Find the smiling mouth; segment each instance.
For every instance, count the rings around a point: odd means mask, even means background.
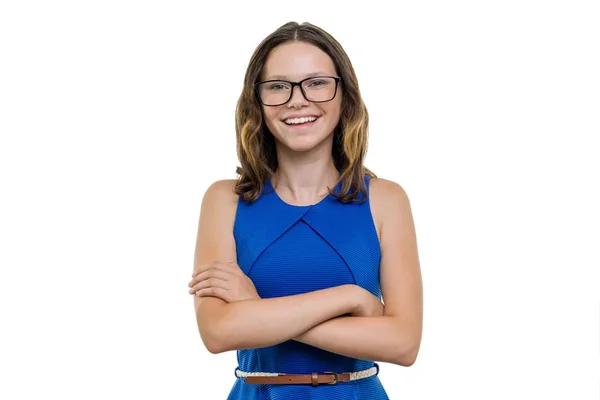
[[[302,125],[311,123],[317,120],[319,118],[314,116],[309,116],[311,117],[293,118],[287,119],[283,121],[286,125],[291,126]]]

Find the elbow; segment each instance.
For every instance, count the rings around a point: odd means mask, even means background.
[[[205,348],[212,354],[218,354],[226,352],[231,350],[231,344],[226,340],[228,336],[222,329],[216,329],[219,327],[215,324],[209,329],[200,330],[200,336]]]
[[[420,342],[417,341],[406,347],[398,347],[403,350],[397,352],[392,362],[395,364],[406,367],[410,367],[416,362],[419,352],[420,346]]]
[[[203,344],[207,351],[213,354],[218,354],[224,352],[224,347],[222,343],[218,340],[216,335],[201,329],[199,333],[200,333],[200,337]]]
[[[232,350],[234,346],[233,339],[234,335],[229,334],[234,327],[228,322],[227,314],[223,307],[209,314],[205,313],[202,319],[197,310],[197,319],[198,329],[202,343],[208,352],[212,354],[220,354]]]
[[[399,340],[396,347],[397,352],[392,352],[393,356],[393,363],[401,366],[408,367],[414,365],[417,359],[421,345],[422,333],[422,328],[419,326],[415,326],[414,329],[405,329],[400,331],[396,336]]]
[[[224,343],[211,335],[202,335],[202,341],[206,349],[212,354],[218,354],[222,353],[226,351],[226,347]]]
[[[413,353],[404,354],[395,360],[395,364],[406,367],[409,367],[413,365],[416,361],[418,353],[417,352],[413,352]]]
[[[218,354],[243,348],[243,344],[240,340],[240,335],[234,334],[236,328],[227,323],[226,319],[223,319],[213,324],[204,334],[201,334],[204,345],[211,354]]]
[[[218,343],[205,343],[205,346],[208,351],[212,354],[219,354],[223,353],[227,351],[225,347],[222,344]]]
[[[202,341],[206,349],[212,354],[218,354],[226,352],[232,350],[234,350],[234,346],[233,346],[224,339],[224,335],[219,335],[207,334],[202,336]]]

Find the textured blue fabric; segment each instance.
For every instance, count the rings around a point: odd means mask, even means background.
[[[377,297],[381,297],[379,280],[380,246],[370,209],[369,201],[345,204],[330,195],[315,205],[307,206],[296,206],[285,203],[274,191],[268,180],[261,196],[254,203],[247,203],[240,199],[235,218],[234,233],[237,249],[238,264],[254,283],[261,298],[282,297],[347,284],[356,284],[368,290]],[[367,369],[375,365],[373,361],[350,358],[319,349],[305,344],[291,340],[264,348],[239,350],[237,354],[239,370],[250,372],[273,372],[293,374],[309,374],[313,372],[351,372]],[[290,400],[321,399],[384,400],[388,397],[377,375],[369,378],[333,385],[258,385],[245,383],[242,378],[237,378],[227,400]],[[367,188],[370,180],[366,177]]]

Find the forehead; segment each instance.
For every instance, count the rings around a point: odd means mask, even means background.
[[[299,80],[312,75],[336,75],[335,67],[332,59],[323,51],[317,47],[311,44],[303,42],[290,42],[278,46],[272,50],[267,59],[264,66],[262,75],[263,79],[280,79]]]

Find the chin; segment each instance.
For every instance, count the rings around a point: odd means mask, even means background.
[[[293,137],[287,137],[285,141],[282,141],[282,144],[291,150],[295,152],[305,152],[321,147],[328,142],[329,137],[324,135],[316,134],[313,135],[309,134],[310,135],[305,135]]]
[[[306,152],[314,149],[317,148],[320,142],[308,141],[293,140],[283,144],[287,147],[287,148],[295,152]]]

